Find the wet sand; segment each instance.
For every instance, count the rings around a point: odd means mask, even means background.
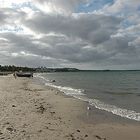
[[[92,117],[91,114],[89,119],[93,121],[88,121],[89,110],[87,110],[87,105],[83,102],[76,99],[65,96],[59,91],[55,89],[48,87],[43,86],[35,83],[33,79],[23,78],[19,78],[15,79],[11,76],[1,76],[0,79],[0,139],[9,140],[7,139],[14,140],[140,140],[140,127],[139,123],[127,123],[127,121],[121,122],[113,120],[114,121],[108,121],[107,117],[105,119],[101,117],[98,120],[98,115],[96,110],[92,112]],[[105,114],[103,113],[99,115],[101,116]],[[103,121],[100,119],[104,119]]]

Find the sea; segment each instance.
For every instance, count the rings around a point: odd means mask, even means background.
[[[88,106],[93,106],[98,109],[106,111],[118,116],[129,119],[137,121],[140,121],[140,71],[82,71],[78,72],[64,72],[44,73],[40,73],[36,74],[36,78],[37,76],[46,86],[50,86],[56,88],[64,93],[65,95],[73,97],[88,103],[90,105]]]

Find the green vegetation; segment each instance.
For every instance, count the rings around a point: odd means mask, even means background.
[[[12,72],[16,71],[29,72],[73,72],[80,71],[78,69],[74,68],[52,68],[40,67],[36,68],[22,67],[11,65],[13,66],[9,65],[3,66],[0,65],[0,72]]]
[[[8,72],[21,71],[25,72],[26,71],[30,71],[34,72],[37,70],[34,68],[24,67],[20,67],[12,65],[13,66],[9,65],[3,66],[0,65],[0,72]]]

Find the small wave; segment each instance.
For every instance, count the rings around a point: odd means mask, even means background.
[[[40,74],[35,74],[34,77],[39,78],[46,82],[50,82],[51,81],[47,79]]]
[[[140,113],[138,113],[132,110],[129,110],[117,107],[113,105],[106,104],[98,100],[94,99],[89,99],[89,104],[96,107],[97,108],[102,110],[107,111],[119,116],[130,119],[138,121],[140,121]]]
[[[66,95],[71,96],[80,100],[85,101],[83,102],[87,102],[92,106],[93,106],[98,109],[106,111],[119,116],[133,120],[138,121],[140,121],[140,113],[138,113],[132,110],[128,110],[126,109],[120,108],[116,106],[108,104],[106,104],[103,102],[99,100],[95,99],[91,99],[85,96],[84,91],[85,90],[80,89],[76,89],[69,87],[67,87],[57,86],[51,83],[50,80],[47,79],[40,75],[37,75],[37,77],[41,78],[46,81],[45,85],[50,86],[56,88],[61,91],[65,93]]]
[[[53,84],[49,83],[44,84],[58,89],[63,92],[67,95],[71,96],[75,95],[79,95],[82,96],[86,94],[82,93],[85,91],[81,89],[76,89],[69,87],[57,86]]]
[[[78,99],[89,103],[90,105],[95,107],[95,108],[109,112],[118,116],[120,116],[124,118],[126,118],[137,121],[140,121],[140,113],[138,113],[132,110],[129,110],[117,107],[117,106],[106,104],[96,99],[90,99],[86,97],[85,97],[73,96]]]
[[[85,91],[81,89],[76,89],[69,87],[59,86],[52,84],[50,80],[44,77],[40,74],[36,74],[35,77],[37,77],[43,79],[44,82],[45,80],[45,85],[48,86],[49,86],[59,89],[59,91],[61,91],[65,93],[65,94],[70,96],[77,95],[81,95],[82,96],[86,94],[82,93]]]

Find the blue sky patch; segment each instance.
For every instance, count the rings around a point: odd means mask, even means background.
[[[110,5],[114,3],[114,0],[91,0],[87,3],[81,3],[76,10],[76,12],[90,12],[101,9],[102,8],[106,5],[109,4]]]

